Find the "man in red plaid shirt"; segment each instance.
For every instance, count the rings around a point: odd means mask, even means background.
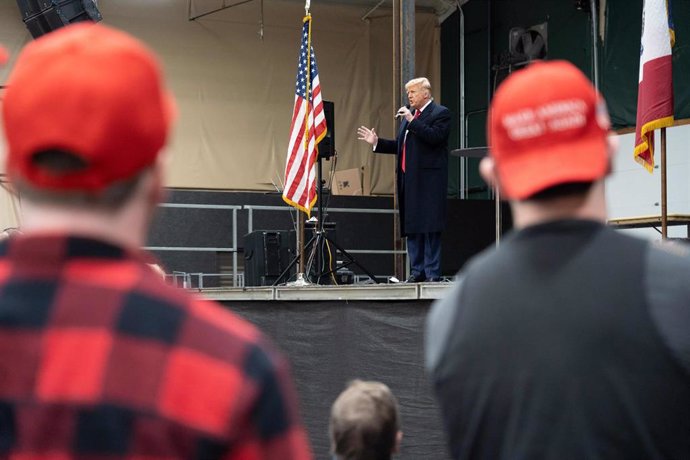
[[[79,24],[60,29],[25,46],[8,80],[2,110],[8,149],[6,170],[21,198],[24,213],[23,234],[0,245],[0,458],[22,459],[115,458],[140,459],[196,458],[201,459],[311,459],[312,455],[297,413],[296,399],[285,360],[253,326],[211,302],[200,300],[164,283],[147,264],[147,256],[137,249],[144,243],[150,218],[161,196],[163,150],[174,113],[172,99],[164,88],[157,60],[140,42],[121,32],[96,24]]]

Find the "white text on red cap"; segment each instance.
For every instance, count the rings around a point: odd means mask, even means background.
[[[502,117],[501,122],[511,140],[516,141],[538,137],[544,134],[548,131],[555,132],[582,128],[586,123],[587,103],[580,99],[568,99],[564,100],[553,101],[535,108],[523,108],[516,112],[506,114]]]

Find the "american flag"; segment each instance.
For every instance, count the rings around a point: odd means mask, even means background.
[[[318,155],[318,143],[326,136],[326,123],[315,55],[311,42],[311,15],[307,14],[303,20],[302,36],[295,91],[295,98],[286,163],[283,200],[289,204],[309,214],[316,200],[316,178],[315,165]]]

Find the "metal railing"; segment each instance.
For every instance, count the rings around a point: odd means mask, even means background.
[[[206,284],[204,280],[210,278],[217,278],[231,276],[233,287],[244,287],[244,273],[238,272],[238,210],[247,210],[248,233],[254,232],[254,213],[258,211],[267,211],[276,212],[295,211],[292,207],[282,206],[250,205],[222,205],[163,203],[159,207],[166,208],[225,210],[232,211],[232,247],[200,247],[178,246],[148,246],[143,249],[154,251],[206,252],[232,252],[232,274],[222,273],[213,273],[174,271],[167,275],[173,284],[186,288],[193,288],[204,289]],[[387,209],[355,208],[329,208],[329,213],[397,214],[397,210]],[[346,249],[347,252],[354,254],[406,254],[405,250]],[[382,278],[389,278],[389,275],[383,275]],[[193,280],[197,281],[195,287]]]
[[[254,211],[293,211],[293,208],[287,208],[284,206],[272,206],[246,205],[242,207],[248,211],[248,233],[253,232],[253,215]],[[328,208],[329,213],[355,213],[386,214],[397,214],[398,210],[386,209],[358,208]],[[406,254],[406,251],[402,250],[374,250],[352,249],[345,248],[347,252],[354,254]]]
[[[181,271],[174,271],[170,274],[166,275],[166,279],[173,285],[187,289],[206,289],[207,287],[204,280],[210,278],[231,278],[234,287],[245,287],[244,273],[239,273],[235,275],[224,273],[187,272]],[[222,285],[219,281],[218,286],[211,286],[214,287],[222,287]],[[196,285],[194,282],[196,279]]]
[[[170,246],[148,246],[143,248],[152,251],[175,251],[190,252],[194,251],[207,252],[228,252],[232,253],[233,261],[232,266],[233,286],[237,287],[238,275],[237,267],[238,263],[237,256],[238,252],[237,223],[237,211],[242,209],[242,206],[236,205],[224,205],[194,204],[163,203],[158,206],[165,208],[201,209],[228,210],[232,211],[232,247],[192,247]],[[177,273],[173,271],[173,277]],[[190,275],[188,272],[186,275]]]

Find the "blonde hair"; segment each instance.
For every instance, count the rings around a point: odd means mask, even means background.
[[[422,77],[418,78],[415,78],[408,81],[405,85],[405,89],[407,90],[411,87],[415,86],[419,86],[423,89],[428,93],[430,94],[431,92],[431,85],[429,81],[426,77]]]
[[[400,429],[400,421],[398,403],[388,386],[380,382],[370,381],[354,380],[348,386],[338,397],[332,406],[330,420],[330,434],[333,453],[340,459],[347,460],[382,460],[389,459],[395,448],[397,434]]]

